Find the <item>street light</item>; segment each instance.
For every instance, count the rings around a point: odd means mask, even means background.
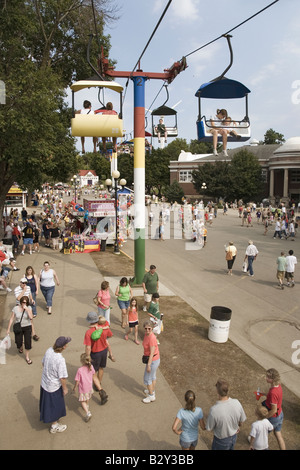
[[[74,175],[72,179],[71,177],[71,182],[74,183],[75,193],[75,205],[77,201],[77,185],[79,185],[80,181],[81,180],[77,179],[77,175]]]
[[[114,186],[115,208],[115,234],[114,253],[116,254],[120,254],[118,241],[119,239],[119,230],[118,209],[118,180],[120,176],[120,172],[117,170],[113,170],[112,172],[112,176],[114,180]],[[110,178],[105,181],[106,186],[112,186],[112,182]],[[126,181],[123,177],[120,181],[120,184],[122,187],[126,185]]]

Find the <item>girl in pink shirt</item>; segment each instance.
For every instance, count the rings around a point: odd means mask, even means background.
[[[78,398],[81,405],[86,414],[85,419],[86,423],[90,420],[92,416],[89,410],[89,401],[93,393],[93,376],[95,373],[94,367],[91,363],[91,358],[86,353],[82,353],[80,359],[82,366],[77,371],[75,378],[75,384],[73,390],[74,393],[78,385],[78,391],[79,395]]]
[[[97,295],[98,297],[98,314],[105,317],[110,326],[110,301],[109,282],[104,280],[101,284],[101,291],[100,289]]]
[[[128,312],[128,316],[129,330],[125,335],[125,340],[128,340],[128,334],[131,333],[134,329],[134,342],[138,345],[140,344],[138,340],[138,323],[139,325],[138,318],[138,313],[137,300],[134,296],[130,301],[130,304]]]

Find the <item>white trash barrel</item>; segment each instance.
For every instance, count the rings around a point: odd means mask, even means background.
[[[231,315],[232,311],[229,308],[221,306],[213,306],[211,309],[210,322],[208,334],[208,339],[214,342],[219,343],[223,343],[228,340],[230,323],[231,319]]]

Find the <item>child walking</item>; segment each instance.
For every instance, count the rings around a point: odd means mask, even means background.
[[[250,434],[248,439],[250,444],[249,450],[268,450],[268,433],[273,430],[273,426],[267,418],[268,412],[267,408],[259,404],[256,409],[256,415],[258,420],[252,423]]]
[[[139,325],[138,319],[138,315],[137,300],[134,296],[132,299],[131,297],[128,313],[129,330],[125,335],[125,340],[128,340],[128,334],[132,332],[134,329],[134,342],[138,345],[140,344],[138,340],[138,323]]]
[[[80,355],[80,360],[82,365],[77,371],[75,378],[75,384],[73,390],[74,393],[78,385],[78,392],[79,394],[78,398],[81,405],[86,414],[84,419],[87,423],[91,418],[92,416],[89,410],[89,401],[93,393],[93,376],[95,373],[94,367],[91,363],[91,358],[85,353]]]

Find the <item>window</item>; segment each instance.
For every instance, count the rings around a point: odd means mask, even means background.
[[[180,170],[179,173],[179,182],[191,182],[193,181],[192,174],[192,170]]]
[[[290,172],[291,182],[294,183],[299,183],[300,181],[300,169],[292,169]]]

